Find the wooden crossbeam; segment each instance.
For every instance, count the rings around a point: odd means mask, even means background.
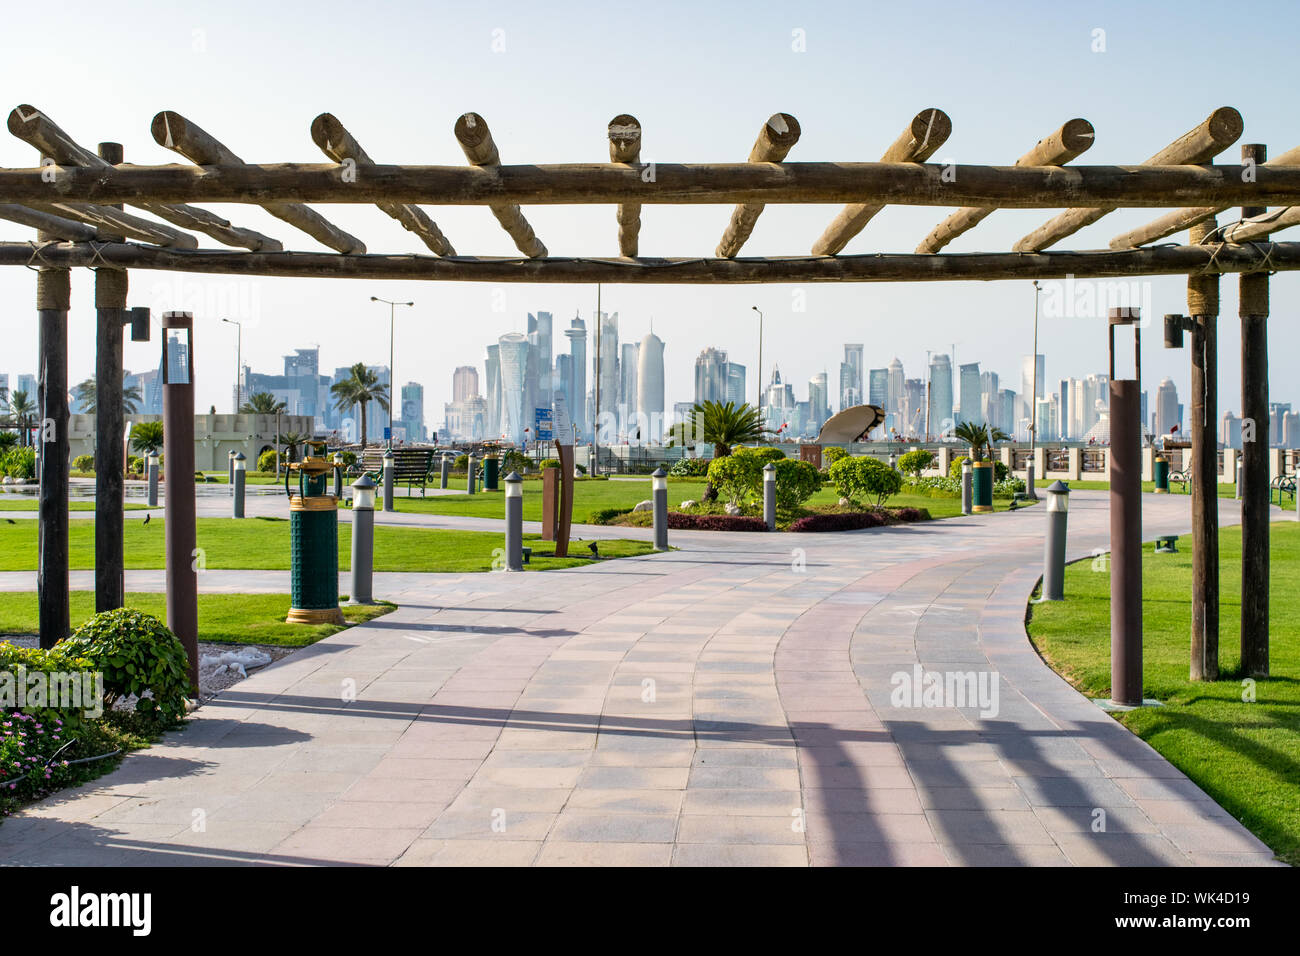
[[[1145,161],[1142,166],[1160,166],[1208,163],[1211,159],[1239,138],[1244,128],[1240,113],[1233,107],[1218,108],[1200,124]],[[1017,242],[1012,250],[1020,252],[1040,251],[1102,218],[1116,209],[1116,205],[1069,208]]]
[[[1109,244],[1112,249],[1136,248],[1188,229],[1217,215],[1230,207],[1220,206],[1186,207],[1172,211],[1138,228],[1115,237]],[[1263,164],[1277,166],[1300,165],[1300,147],[1297,147]]]
[[[69,268],[92,264],[214,274],[447,281],[674,284],[820,282],[895,282],[1065,278],[1133,278],[1148,275],[1300,270],[1300,242],[1269,245],[1165,246],[1122,251],[1010,253],[873,254],[829,257],[755,258],[443,258],[426,255],[347,255],[295,252],[259,253],[212,250],[185,251],[130,244],[49,243],[40,247],[40,260],[50,267]],[[30,242],[0,243],[0,265],[28,265],[35,253]]]
[[[78,202],[61,202],[57,203],[31,203],[32,208],[51,215],[92,225],[109,234],[137,240],[171,248],[192,249],[198,248],[197,240],[191,235],[166,225],[142,218],[106,205]]]
[[[460,115],[454,126],[454,133],[463,150],[468,161],[476,167],[496,171],[500,166],[499,152],[486,122],[479,114],[471,112]],[[546,247],[536,236],[517,203],[490,203],[489,208],[521,252],[533,259],[547,256]]]
[[[1271,210],[1267,213],[1226,226],[1219,235],[1222,241],[1234,243],[1248,242],[1266,239],[1272,233],[1300,224],[1300,205]]]
[[[374,167],[374,162],[348,130],[331,113],[322,113],[311,123],[311,135],[318,147],[335,162],[341,164],[351,160],[358,172]],[[436,255],[455,256],[455,250],[433,220],[418,205],[378,202],[377,207],[419,238]]]
[[[198,166],[238,167],[244,165],[243,160],[200,127],[174,111],[161,111],[152,119],[151,132],[157,143],[182,155]],[[300,203],[276,199],[259,203],[267,212],[306,233],[325,246],[345,254],[365,253],[365,245],[357,238],[338,228],[312,209]]]
[[[59,164],[106,170],[113,167],[95,153],[81,146],[49,117],[29,104],[23,104],[11,111],[8,118],[8,128],[10,132]],[[181,228],[200,231],[225,244],[254,250],[279,251],[282,247],[277,241],[250,230],[234,227],[229,221],[206,210],[187,205],[142,202],[135,205]]]
[[[898,138],[885,152],[881,159],[881,163],[921,163],[932,156],[947,140],[951,133],[952,126],[950,118],[942,110],[931,108],[918,113]],[[812,246],[813,255],[837,255],[887,203],[859,203],[847,205]]]
[[[486,205],[507,202],[541,205],[641,203],[645,204],[836,203],[867,198],[873,203],[948,207],[1053,208],[1076,205],[1165,208],[1187,205],[1300,205],[1300,168],[1262,165],[1253,170],[1253,181],[1243,181],[1243,165],[1013,167],[903,163],[785,163],[779,164],[655,164],[655,183],[644,182],[639,169],[619,164],[570,164],[503,166],[493,170],[469,166],[375,166],[357,183],[341,182],[338,165],[332,163],[225,166],[120,166],[104,172],[75,167],[0,169],[0,202],[87,201],[106,203],[146,200],[262,204],[273,200],[367,205],[382,201],[442,205]]]
[[[1095,141],[1095,130],[1086,119],[1076,118],[1068,121],[1053,133],[1038,142],[1035,146],[1016,161],[1015,166],[1061,166],[1076,158],[1092,146]],[[995,211],[996,207],[984,206],[959,209],[934,228],[915,250],[917,254],[937,253],[954,239],[973,228]]]
[[[40,232],[61,240],[74,241],[92,241],[104,238],[96,227],[76,220],[33,209],[29,207],[8,203],[0,205],[0,218],[36,229]]]
[[[762,127],[748,157],[750,163],[781,163],[799,139],[801,131],[798,121],[791,114],[777,113],[770,117]],[[729,258],[737,255],[751,234],[755,224],[765,207],[764,203],[745,203],[736,206],[715,253],[718,257]]]
[[[607,128],[610,162],[628,165],[639,164],[642,130],[639,121],[631,114],[619,114],[610,121]],[[620,254],[629,257],[636,257],[639,249],[640,212],[641,206],[636,203],[624,203],[617,207],[618,238]]]

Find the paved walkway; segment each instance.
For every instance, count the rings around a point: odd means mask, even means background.
[[[1272,853],[1150,748],[1073,691],[1040,661],[1024,635],[1024,605],[1041,563],[1043,512],[1034,510],[837,535],[674,535],[682,551],[545,574],[403,575],[399,611],[321,642],[250,677],[200,710],[191,724],[87,787],[52,799],[0,825],[0,854],[15,863],[122,864],[230,863],[519,864],[1243,865],[1268,863]],[[969,675],[998,698],[948,707],[896,707],[895,676],[920,669]],[[1071,553],[1079,557],[1106,546],[1107,510],[1102,493],[1076,492],[1071,501]],[[1150,496],[1145,499],[1145,535],[1187,530],[1187,498]]]

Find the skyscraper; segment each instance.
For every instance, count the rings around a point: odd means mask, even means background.
[[[953,403],[953,376],[950,356],[946,353],[941,352],[933,355],[930,364],[930,396],[929,431],[931,436],[940,436],[949,431],[955,423]]]
[[[723,402],[727,401],[728,373],[727,352],[710,347],[702,350],[696,360],[695,367],[695,400],[697,404],[707,401]]]
[[[486,376],[486,408],[485,437],[496,438],[503,434],[502,418],[501,386],[499,344],[487,345],[487,356],[485,364]]]
[[[984,371],[980,377],[980,398],[981,420],[992,427],[1001,429],[1009,433],[1009,430],[1001,423],[999,391],[999,377],[996,372]]]
[[[500,429],[506,440],[522,445],[525,439],[524,428],[531,427],[531,420],[525,422],[525,375],[529,346],[527,336],[513,332],[500,336],[498,343],[499,348],[502,412]]]
[[[825,371],[816,373],[809,379],[808,390],[808,424],[810,432],[818,430],[829,417],[828,394],[828,377]]]
[[[1170,378],[1164,378],[1159,385],[1156,393],[1155,426],[1154,430],[1157,437],[1170,435],[1175,428],[1181,428],[1181,417],[1176,387]]]
[[[619,394],[618,405],[620,433],[629,436],[634,429],[631,419],[636,415],[638,401],[637,388],[639,356],[639,345],[634,342],[627,342],[621,345],[619,371]]]
[[[597,376],[599,392],[597,396],[596,409],[600,414],[615,412],[620,399],[618,366],[619,362],[618,313],[601,313],[599,317],[599,355],[593,350],[593,367]],[[593,422],[592,427],[598,427],[599,423]]]
[[[844,359],[840,366],[839,397],[840,410],[858,405],[863,404],[864,386],[863,374],[864,368],[863,345],[859,343],[845,343],[844,348]]]
[[[1023,356],[1022,361],[1022,377],[1020,394],[1022,402],[1023,417],[1028,418],[1032,407],[1031,400],[1044,398],[1046,388],[1045,367],[1045,355],[1038,353],[1037,360],[1036,391],[1034,386],[1035,378],[1035,361],[1033,356]]]
[[[665,408],[664,373],[664,342],[652,333],[648,333],[641,341],[638,350],[636,413],[640,440],[657,444],[662,434]]]
[[[728,362],[726,366],[727,374],[725,400],[734,403],[738,406],[747,403],[746,380],[746,367],[738,363]]]
[[[406,440],[410,442],[422,442],[426,440],[424,417],[424,388],[420,383],[409,382],[401,388],[401,411],[400,420],[405,429]],[[475,380],[478,375],[475,369]]]
[[[528,316],[530,351],[534,368],[534,381],[530,383],[532,390],[532,401],[536,407],[551,409],[553,402],[553,365],[552,342],[553,318],[550,312],[539,311]]]
[[[903,365],[900,359],[896,357],[888,366],[887,375],[887,386],[886,429],[892,428],[901,430],[899,426],[902,411],[905,379]]]
[[[979,362],[959,365],[960,378],[960,418],[964,421],[968,421],[978,424],[983,424],[981,394],[981,380]]]
[[[567,394],[568,408],[572,423],[577,426],[579,435],[586,436],[588,431],[586,413],[587,380],[586,373],[587,334],[584,320],[576,316],[570,321],[570,328],[564,331],[570,346],[571,383]]]
[[[460,366],[453,371],[453,401],[466,401],[479,395],[479,380],[477,367],[472,366]]]

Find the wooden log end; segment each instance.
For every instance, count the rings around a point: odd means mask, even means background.
[[[770,148],[783,150],[787,151],[797,143],[801,134],[801,128],[796,118],[789,113],[774,113],[765,123],[762,134]]]
[[[333,114],[326,112],[317,116],[311,123],[310,132],[312,139],[321,150],[337,162],[341,160],[341,154],[337,153],[337,148],[347,134],[346,130],[341,123]]]
[[[1215,142],[1221,144],[1221,148],[1230,145],[1240,137],[1244,130],[1244,121],[1238,110],[1228,105],[1215,110],[1207,119],[1207,129]]]
[[[1065,123],[1058,132],[1062,146],[1076,155],[1083,153],[1095,143],[1095,131],[1093,126],[1088,120],[1081,118],[1073,118]]]
[[[175,149],[178,141],[183,134],[187,125],[186,120],[178,113],[167,109],[156,114],[151,122],[150,131],[156,143],[168,149]]]
[[[468,112],[458,117],[454,126],[454,133],[457,139],[465,150],[476,149],[491,141],[491,132],[486,122],[481,115],[473,112]]]
[[[641,145],[642,131],[641,125],[635,117],[629,114],[620,114],[609,121],[607,132],[611,162],[634,162],[638,160]]]
[[[940,108],[927,108],[916,114],[911,123],[912,140],[917,144],[919,150],[924,148],[926,158],[943,145],[952,133],[952,123],[950,117]]]
[[[11,111],[8,117],[7,126],[10,133],[19,138],[24,138],[23,132],[29,124],[35,123],[40,117],[39,111],[33,106],[29,104],[20,104]]]

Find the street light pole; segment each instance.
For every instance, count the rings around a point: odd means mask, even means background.
[[[242,370],[242,323],[237,320],[233,320],[229,318],[223,318],[222,322],[236,325],[237,329],[237,353],[236,376],[236,399],[234,412],[238,415],[242,402],[242,388],[240,383]]]
[[[371,301],[384,303],[390,305],[390,358],[389,373],[390,377],[389,388],[390,393],[389,398],[388,447],[392,448],[394,391],[396,387],[396,377],[394,373],[394,353],[395,309],[397,305],[409,306],[413,307],[414,302],[396,302],[371,295]]]
[[[757,391],[757,397],[756,408],[761,410],[762,404],[761,393],[762,395],[762,383],[761,379],[762,371],[762,350],[763,328],[763,312],[756,306],[752,306],[753,311],[758,312],[759,318],[758,367],[756,371]]]
[[[1039,302],[1041,287],[1038,281],[1034,279],[1033,284],[1035,295],[1033,338],[1033,351],[1031,355],[1032,372],[1031,377],[1032,382],[1031,389],[1030,457],[1027,467],[1027,489],[1028,497],[1032,500],[1037,500],[1035,485],[1035,453],[1036,431],[1037,393],[1037,357]]]

